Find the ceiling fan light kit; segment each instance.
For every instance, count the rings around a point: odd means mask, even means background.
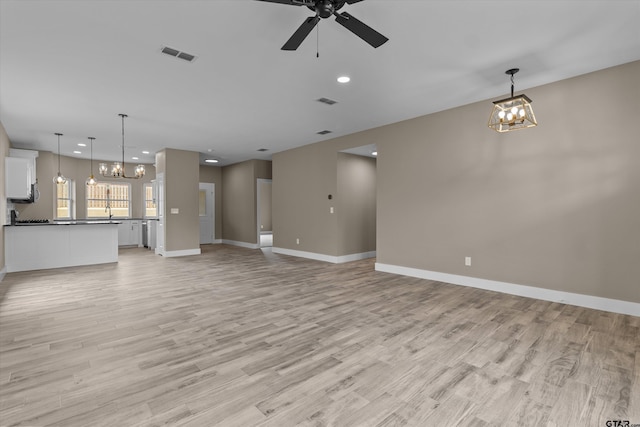
[[[284,45],[281,49],[286,50],[295,51],[315,27],[321,19],[326,19],[333,16],[338,23],[369,44],[373,47],[376,48],[387,42],[388,38],[373,29],[346,12],[339,13],[338,11],[346,4],[350,4],[357,3],[365,0],[257,0],[266,2],[277,3],[294,6],[307,6],[311,11],[315,12],[315,16],[307,18]]]

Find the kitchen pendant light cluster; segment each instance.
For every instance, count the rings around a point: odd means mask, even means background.
[[[134,171],[134,177],[126,176],[124,165],[125,165],[124,158],[125,147],[124,128],[124,119],[129,116],[123,113],[119,114],[122,120],[122,162],[113,162],[110,172],[106,163],[99,163],[99,173],[103,176],[113,178],[138,179],[143,177],[145,174],[145,169],[144,165],[140,164],[137,165]]]
[[[53,178],[53,182],[56,184],[64,184],[67,182],[67,178],[66,178],[61,174],[60,167],[60,136],[64,135],[61,133],[54,133],[57,137],[58,143],[58,170],[57,174],[58,175]]]
[[[493,102],[494,106],[488,122],[488,127],[498,132],[505,132],[538,126],[531,105],[532,100],[524,94],[514,96],[514,76],[519,70],[517,67],[504,72],[510,76],[511,82],[511,97]]]

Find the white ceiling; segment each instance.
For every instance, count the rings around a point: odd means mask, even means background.
[[[120,159],[121,124],[118,112],[130,115],[125,124],[126,159],[135,155],[147,164],[154,161],[153,153],[164,148],[191,150],[221,159],[220,166],[249,159],[270,159],[273,153],[481,100],[503,97],[509,90],[509,80],[503,71],[517,66],[516,91],[640,59],[640,0],[504,0],[500,1],[464,0],[367,0],[342,8],[391,39],[376,50],[330,19],[319,22],[319,41],[314,30],[296,52],[279,49],[311,12],[306,8],[249,0],[66,0],[0,0],[0,118],[14,147],[56,151],[56,132],[62,132],[62,155],[89,158],[87,147],[78,156],[71,153],[90,136],[96,137],[93,157],[105,160]],[[164,45],[196,55],[198,59],[190,63],[159,53]],[[323,96],[339,102],[331,107],[315,101]],[[335,81],[342,73],[351,76],[351,82],[343,85]],[[332,130],[330,135],[316,135],[321,130]],[[320,57],[315,58],[318,40]]]

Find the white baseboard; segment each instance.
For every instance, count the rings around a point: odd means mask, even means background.
[[[163,251],[159,253],[157,252],[155,253],[166,257],[178,257],[196,255],[200,255],[201,253],[200,247],[196,249],[181,250],[175,251]]]
[[[378,271],[437,281],[509,294],[589,308],[640,317],[640,303],[612,299],[588,295],[567,292],[490,280],[438,272],[380,263],[376,263],[374,268]]]
[[[376,251],[338,256],[333,256],[322,254],[288,249],[284,248],[273,247],[271,252],[287,255],[322,261],[337,264],[343,263],[375,257],[376,255]]]
[[[222,239],[221,243],[245,248],[254,249],[258,249],[260,248],[260,244],[256,243],[252,243],[237,241],[232,240]]]
[[[221,244],[223,243],[222,239],[214,239],[213,244]]]
[[[2,282],[7,272],[7,269],[5,265],[0,271],[0,282]]]

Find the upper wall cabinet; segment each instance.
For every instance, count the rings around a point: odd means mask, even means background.
[[[28,203],[34,202],[37,197],[36,178],[36,158],[39,152],[28,150],[10,149],[10,156],[5,158],[5,190],[7,199],[16,202]]]

